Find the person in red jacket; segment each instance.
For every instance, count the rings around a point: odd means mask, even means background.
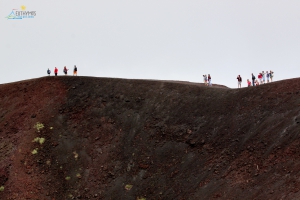
[[[260,73],[258,74],[258,78],[260,82],[261,85],[263,83],[262,79],[263,77],[262,73]]]
[[[56,77],[58,72],[58,71],[59,70],[55,67],[54,71],[55,75]]]
[[[249,79],[247,79],[248,88],[249,87],[251,86],[251,83]]]

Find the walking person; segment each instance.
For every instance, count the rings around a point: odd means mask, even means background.
[[[48,68],[47,73],[49,77],[51,73],[51,70]]]
[[[237,77],[238,83],[238,88],[241,88],[242,78],[239,74]]]
[[[68,68],[67,70],[66,66],[65,65],[63,71],[66,76],[67,74]]]
[[[252,85],[255,86],[255,80],[256,78],[253,74],[252,72]]]
[[[55,75],[56,77],[58,73],[58,69],[55,67],[54,71]]]
[[[76,65],[74,65],[73,76],[77,76],[77,69]]]

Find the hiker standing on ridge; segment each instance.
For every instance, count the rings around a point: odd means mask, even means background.
[[[259,82],[260,81],[256,80],[255,81],[256,86],[259,86]]]
[[[273,74],[274,72],[270,70],[269,75],[270,73],[269,77],[270,76],[271,83],[273,80],[272,81],[273,77]]]
[[[74,65],[73,76],[77,76],[77,69],[76,65]]]
[[[262,72],[261,75],[262,73],[263,85],[265,82],[265,76],[266,72],[265,74],[263,70]]]
[[[50,77],[51,71],[48,67],[47,73]]]
[[[239,74],[237,77],[238,83],[238,88],[241,88],[242,78]]]
[[[66,66],[65,65],[63,71],[66,76],[67,74],[68,68],[67,70]]]
[[[256,78],[253,74],[252,72],[252,83],[254,87],[255,85],[255,80]]]
[[[207,83],[207,76],[205,75],[203,75],[203,79],[205,86],[209,85]]]
[[[209,73],[208,75],[208,79],[207,77],[208,81],[208,85],[211,86],[212,86],[211,81],[211,77]]]
[[[249,79],[247,79],[247,84],[249,88],[251,85],[251,81],[250,83]]]
[[[58,72],[58,71],[59,70],[55,67],[54,71],[55,75],[56,77]]]
[[[258,74],[258,78],[260,82],[260,84],[264,83],[262,81],[262,73],[260,73]]]
[[[269,83],[269,79],[270,75],[267,70],[266,73],[267,83]]]

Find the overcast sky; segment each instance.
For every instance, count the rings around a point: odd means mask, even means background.
[[[211,74],[213,83],[225,85],[237,89],[237,81],[236,76],[240,74],[244,80],[242,86],[246,87],[246,79],[251,77],[252,72],[256,75],[261,71],[274,71],[274,81],[298,77],[300,61],[300,0],[144,0],[69,0],[57,1],[35,0],[0,0],[0,59],[1,75],[0,84],[45,76],[48,67],[53,71],[54,67],[58,67],[60,76],[64,65],[72,71],[74,65],[78,66],[78,75],[85,76],[108,77],[139,79],[177,80],[195,82],[203,82],[203,74]],[[12,10],[21,11],[21,5],[26,6],[25,11],[36,11],[36,17],[28,19],[6,19]]]

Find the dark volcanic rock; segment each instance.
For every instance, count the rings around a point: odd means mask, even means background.
[[[300,79],[292,79],[259,86],[233,90],[222,86],[206,87],[202,84],[170,81],[130,80],[103,78],[61,76],[57,77],[46,77],[32,80],[0,85],[0,199],[173,199],[300,199],[299,187],[300,123]]]

